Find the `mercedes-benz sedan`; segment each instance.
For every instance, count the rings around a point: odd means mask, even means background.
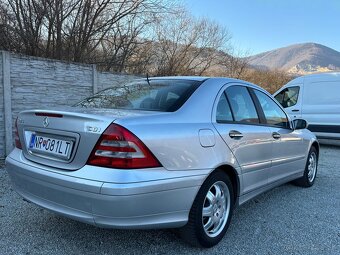
[[[244,81],[226,78],[182,77],[164,77],[138,80],[129,84],[107,89],[81,101],[73,107],[61,110],[38,110],[24,111],[19,114],[16,124],[15,148],[6,160],[6,168],[16,191],[27,200],[55,212],[80,221],[102,227],[123,228],[180,228],[181,236],[194,245],[210,247],[218,243],[223,237],[229,225],[234,208],[265,191],[286,182],[292,181],[304,187],[312,186],[316,178],[319,146],[315,136],[306,129],[307,123],[303,120],[291,121],[283,109],[264,89]]]

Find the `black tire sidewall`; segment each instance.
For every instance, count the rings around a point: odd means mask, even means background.
[[[313,185],[315,181],[318,169],[318,156],[319,156],[317,151],[315,147],[311,147],[310,151],[309,152],[305,168],[304,177],[306,183],[309,187]],[[315,176],[313,180],[311,181],[309,181],[308,176],[308,167],[310,155],[314,152],[316,155],[316,167]]]
[[[218,170],[208,177],[201,187],[197,196],[195,200],[196,206],[196,210],[193,214],[195,218],[195,228],[196,236],[200,244],[205,247],[211,247],[215,245],[222,239],[226,232],[229,226],[234,207],[234,195],[233,186],[228,175],[223,172]],[[207,193],[212,185],[218,181],[223,181],[227,186],[229,190],[230,194],[230,208],[228,218],[226,224],[220,234],[215,237],[210,237],[205,233],[202,222],[202,216],[203,204]]]

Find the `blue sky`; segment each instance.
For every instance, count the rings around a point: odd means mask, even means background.
[[[252,54],[250,55],[297,43],[313,42],[323,44],[340,52],[340,0],[274,0],[183,0],[184,4],[193,15],[199,17],[207,17],[215,21],[228,28],[232,35],[232,42],[242,50],[248,51]]]

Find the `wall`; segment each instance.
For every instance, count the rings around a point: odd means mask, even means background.
[[[0,158],[4,158],[12,148],[11,130],[5,128],[6,124],[4,104],[5,95],[3,74],[4,70],[9,73],[10,93],[10,101],[11,107],[5,112],[12,117],[10,121],[7,118],[7,124],[10,122],[12,129],[17,115],[20,111],[30,109],[48,108],[65,105],[72,105],[83,98],[91,95],[95,92],[99,91],[105,88],[110,87],[133,80],[136,76],[98,72],[95,66],[76,63],[71,63],[42,58],[19,55],[3,51],[0,51],[0,148]],[[6,152],[6,140],[9,145]],[[6,61],[2,61],[6,55]]]
[[[5,135],[4,116],[4,99],[3,94],[4,96],[3,79],[3,61],[2,54],[3,54],[0,50],[0,158],[4,157],[5,153]]]

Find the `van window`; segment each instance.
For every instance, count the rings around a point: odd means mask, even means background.
[[[284,112],[274,100],[262,92],[258,91],[259,90],[254,89],[255,94],[257,97],[264,113],[267,123],[267,124],[284,128],[289,128],[289,124],[288,119],[285,113]]]
[[[275,99],[285,108],[290,107],[296,105],[296,104],[298,100],[299,91],[300,87],[298,86],[293,86],[295,87],[291,87],[283,89],[282,91],[275,96]]]

